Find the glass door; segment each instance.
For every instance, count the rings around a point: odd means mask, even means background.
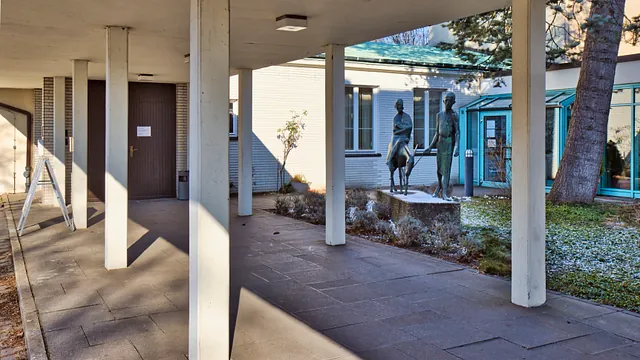
[[[511,112],[488,112],[480,114],[480,165],[480,183],[484,186],[504,187],[510,179],[511,163]]]

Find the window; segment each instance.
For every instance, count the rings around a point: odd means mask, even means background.
[[[234,110],[234,105],[236,101],[237,100],[231,100],[229,103],[229,135],[232,136],[237,136],[237,116]]]
[[[425,149],[429,145],[435,134],[436,122],[436,118],[438,113],[443,110],[442,98],[445,90],[439,89],[414,89],[414,114],[413,118],[414,124],[414,143],[420,149]]]
[[[545,144],[546,180],[554,181],[559,167],[559,124],[558,119],[556,116],[556,109],[552,107],[547,107],[546,110],[545,133]]]
[[[611,107],[608,124],[608,131],[605,158],[605,188],[610,188],[627,190],[631,190],[631,164],[632,142],[632,131],[631,127],[632,107],[628,106]]]
[[[345,87],[345,149],[349,151],[369,151],[374,149],[374,89],[370,87],[349,87]]]

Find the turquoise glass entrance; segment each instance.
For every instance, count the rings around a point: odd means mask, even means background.
[[[480,113],[479,122],[480,131],[479,146],[479,181],[481,186],[488,186],[501,187],[506,185],[510,177],[511,159],[511,113],[502,111],[495,111],[488,113]]]

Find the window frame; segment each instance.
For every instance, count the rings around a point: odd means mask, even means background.
[[[229,102],[229,115],[232,115],[232,131],[229,132],[229,137],[232,138],[237,138],[238,136],[238,114],[237,116],[238,108],[237,110],[238,104],[238,100],[234,99],[230,99]]]
[[[366,154],[375,153],[377,146],[377,131],[378,123],[377,119],[378,115],[377,106],[379,87],[370,85],[363,85],[345,84],[345,95],[347,87],[352,89],[352,119],[347,119],[346,109],[347,107],[345,103],[345,140],[347,125],[352,125],[353,135],[353,149],[347,149],[345,144],[345,152],[349,154],[362,153]],[[370,89],[372,93],[371,110],[372,122],[371,120],[372,128],[372,149],[359,149],[360,113],[360,89]],[[351,124],[347,123],[351,120]]]
[[[438,113],[444,110],[444,105],[443,103],[445,94],[451,90],[440,88],[424,88],[418,87],[413,89],[412,98],[416,99],[415,98],[416,91],[421,91],[423,92],[424,118],[424,127],[423,129],[425,138],[424,138],[422,143],[427,147],[423,148],[418,148],[417,151],[424,151],[432,141],[435,133],[431,133],[430,120],[429,116],[430,114],[430,91],[436,92],[440,92],[439,106]],[[413,105],[414,112],[413,113],[413,122],[414,126],[412,135],[413,137],[413,144],[417,143],[415,136],[415,99]],[[432,149],[436,152],[437,152],[437,149]]]

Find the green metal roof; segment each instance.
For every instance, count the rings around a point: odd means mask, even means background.
[[[388,64],[396,64],[413,66],[479,70],[499,70],[503,68],[484,66],[482,64],[482,59],[487,58],[482,54],[477,54],[481,60],[475,65],[457,56],[454,51],[443,50],[437,47],[431,46],[417,46],[392,44],[377,42],[368,42],[348,47],[345,50],[345,60],[353,61]],[[315,57],[324,58],[324,53]]]
[[[511,109],[512,105],[512,94],[499,94],[495,95],[490,95],[482,96],[462,108],[468,111],[473,111],[502,110]],[[562,107],[568,105],[575,98],[575,90],[551,90],[546,92],[545,102],[547,107]]]

